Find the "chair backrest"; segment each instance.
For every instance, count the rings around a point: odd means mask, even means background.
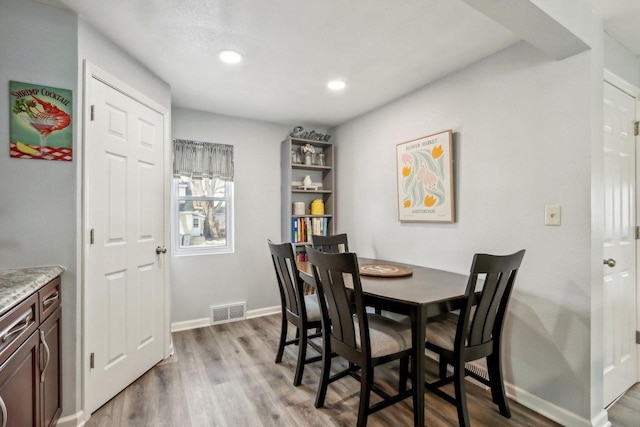
[[[487,350],[493,339],[500,336],[507,307],[518,270],[526,250],[522,250],[511,255],[500,256],[485,254],[475,254],[465,295],[466,303],[460,314],[455,344],[457,348],[466,345],[467,349],[476,348],[481,352]],[[475,295],[479,284],[483,287],[479,296]],[[487,348],[482,349],[483,345]]]
[[[303,295],[303,283],[299,275],[294,252],[291,243],[276,244],[269,240],[268,243],[274,267],[276,274],[283,307],[293,315],[303,318],[306,314]]]
[[[330,235],[332,236],[312,235],[311,238],[311,244],[314,249],[324,252],[329,253],[334,253],[349,252],[347,237],[347,235],[343,233],[344,234]]]
[[[320,251],[307,247],[307,253],[313,269],[319,299],[324,322],[329,321],[331,326],[328,330],[332,339],[332,349],[345,357],[344,349],[352,354],[365,352],[370,353],[368,323],[363,300],[357,257],[355,253],[345,253],[333,254]],[[353,317],[355,313],[358,320],[359,331],[354,327]],[[360,348],[356,345],[356,334],[359,334]],[[347,286],[352,284],[352,288]]]

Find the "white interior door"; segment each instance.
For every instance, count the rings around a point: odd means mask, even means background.
[[[91,413],[161,360],[164,356],[165,318],[165,255],[155,250],[164,246],[164,219],[163,208],[166,187],[163,180],[164,156],[164,115],[91,76],[87,83],[87,99],[92,107],[92,117],[85,126],[85,194],[86,224],[89,242],[85,246],[86,277],[85,282],[85,354],[93,366],[86,372],[87,395],[86,410]]]
[[[635,181],[635,139],[633,128],[635,117],[635,99],[608,83],[604,83],[604,155],[605,219],[603,275],[604,335],[604,405],[608,405],[637,381],[637,361],[635,337],[636,323],[636,250],[635,227],[636,222]]]

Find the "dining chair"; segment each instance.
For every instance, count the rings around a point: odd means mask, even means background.
[[[409,357],[412,350],[412,334],[410,325],[379,315],[366,312],[363,297],[356,254],[352,253],[330,254],[307,247],[308,258],[313,270],[323,322],[323,361],[320,381],[317,392],[315,404],[317,408],[324,406],[327,388],[330,383],[349,375],[360,381],[360,400],[357,423],[358,427],[365,426],[369,415],[413,395],[414,407],[417,397],[412,389],[406,390]],[[374,367],[398,359],[400,360],[400,373],[398,391],[395,395],[389,395],[374,384]],[[332,353],[341,356],[349,362],[347,369],[330,376]],[[370,396],[372,390],[384,399],[370,406]],[[352,284],[352,293],[350,288],[346,284]],[[416,378],[412,376],[412,386]]]
[[[465,376],[470,376],[491,388],[492,400],[498,405],[501,415],[507,418],[511,416],[504,388],[501,355],[501,341],[505,315],[518,270],[526,250],[521,250],[511,255],[501,256],[485,254],[476,254],[473,260],[463,302],[458,313],[450,313],[427,323],[425,347],[439,355],[439,380],[425,383],[425,388],[457,407],[459,426],[470,426],[465,389]],[[486,357],[489,380],[465,368],[465,363]],[[439,387],[454,382],[455,397],[443,391]],[[447,365],[453,366],[453,374],[447,377]]]
[[[328,253],[332,253],[349,252],[347,234],[343,234],[331,235],[332,236],[314,235],[311,236],[311,246],[315,249],[324,252]]]
[[[304,284],[299,275],[292,244],[288,243],[276,244],[269,240],[268,243],[278,283],[281,300],[282,316],[281,331],[275,363],[281,363],[285,346],[292,344],[298,344],[298,355],[293,384],[297,386],[301,384],[305,364],[321,360],[322,348],[310,340],[322,336],[320,330],[322,325],[320,308],[316,294],[304,295],[303,288]],[[287,337],[289,322],[296,327],[296,338],[287,341]],[[307,344],[312,347],[321,354],[306,359]],[[316,330],[310,335],[308,330]]]

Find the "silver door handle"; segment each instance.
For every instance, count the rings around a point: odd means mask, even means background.
[[[44,366],[41,371],[41,376],[40,381],[41,383],[45,381],[45,372],[47,368],[50,361],[50,350],[45,339],[45,332],[41,330],[40,333],[40,340],[44,347],[46,355],[46,357]]]
[[[30,312],[27,312],[24,317],[19,320],[8,328],[7,329],[2,336],[2,342],[6,342],[11,336],[18,334],[29,327],[31,318]],[[16,328],[20,322],[23,324]]]
[[[4,427],[6,427],[7,423],[7,409],[4,401],[0,396],[0,409],[2,413],[2,422],[1,426]]]
[[[615,267],[616,263],[616,261],[614,259],[610,258],[603,261],[604,264],[610,267]]]
[[[57,290],[52,296],[44,300],[43,300],[42,304],[45,309],[49,304],[50,304],[57,300],[59,297],[59,293]]]
[[[167,252],[167,248],[166,247],[162,247],[158,246],[155,251],[156,251],[156,254],[165,254]]]

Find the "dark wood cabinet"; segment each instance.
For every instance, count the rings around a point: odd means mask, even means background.
[[[57,277],[0,317],[0,426],[13,427],[47,427],[54,426],[61,413],[61,338],[60,278]]]
[[[40,427],[40,418],[39,389],[40,385],[39,376],[38,349],[39,339],[37,333],[33,333],[7,360],[0,368],[0,405],[2,420],[1,425],[9,427]]]
[[[43,423],[42,426],[47,427],[53,426],[60,415],[61,411],[61,360],[60,356],[61,342],[60,326],[61,314],[61,309],[58,307],[41,325],[39,329],[41,370],[40,373],[40,398],[42,410]]]

